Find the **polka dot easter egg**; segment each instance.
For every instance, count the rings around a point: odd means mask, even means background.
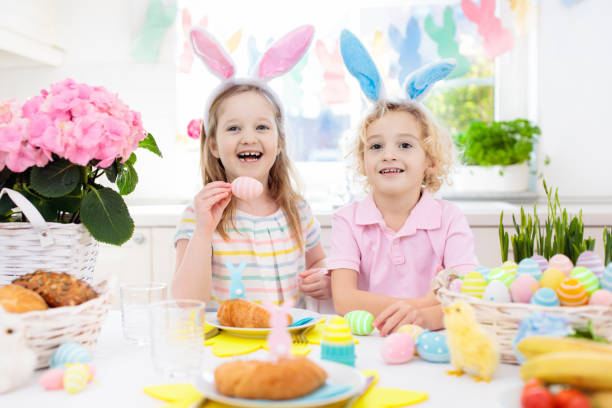
[[[440,363],[448,363],[450,360],[450,354],[445,335],[437,332],[431,332],[428,330],[424,330],[417,338],[416,342],[418,355],[423,359],[429,362]]]
[[[492,269],[489,275],[489,282],[496,280],[500,281],[506,285],[509,288],[514,280],[514,277],[507,271],[500,267]]]
[[[550,288],[557,291],[561,284],[566,278],[565,273],[555,268],[548,268],[542,275],[540,279],[540,286]]]
[[[566,276],[570,276],[569,275],[574,266],[572,262],[566,255],[562,254],[556,254],[550,258],[549,263],[549,268],[554,268],[559,270],[563,272]]]
[[[605,289],[601,289],[594,292],[591,296],[589,300],[589,305],[612,306],[612,292]]]
[[[577,266],[571,271],[570,276],[576,279],[582,283],[586,291],[590,295],[601,287],[598,279],[593,272],[589,269],[583,266]]]
[[[490,272],[490,269],[484,266],[480,265],[476,267],[474,271],[480,273],[485,279],[486,281],[488,278],[488,276]]]
[[[601,278],[601,287],[610,291],[612,291],[612,262],[607,265],[605,270]]]
[[[561,303],[561,305],[566,306],[573,306],[571,307],[581,306],[586,304],[588,300],[588,295],[584,287],[581,282],[574,278],[570,277],[561,283],[557,293]]]
[[[63,367],[67,363],[74,363],[78,362],[81,363],[90,362],[92,358],[88,351],[78,343],[71,342],[63,344],[57,349],[53,353],[49,363],[50,367],[53,368]]]
[[[461,291],[462,293],[479,298],[481,298],[483,293],[486,286],[486,281],[480,273],[476,272],[469,272],[464,278],[462,282]]]
[[[538,282],[532,275],[528,274],[523,274],[518,276],[512,284],[510,290],[513,301],[519,303],[529,303],[533,295],[540,287]]]
[[[560,304],[559,298],[554,290],[548,287],[542,287],[536,291],[532,298],[530,302],[532,304],[551,307],[555,306],[559,306]]]
[[[501,267],[505,270],[513,277],[516,275],[517,271],[517,265],[515,262],[511,261],[507,261],[503,263]]]
[[[361,336],[368,335],[375,329],[372,325],[374,318],[372,314],[366,311],[360,310],[355,310],[347,313],[344,317],[348,324],[352,333]]]
[[[250,200],[255,198],[262,194],[263,190],[263,186],[261,182],[251,177],[242,176],[235,179],[231,184],[232,194],[239,198],[243,200]]]
[[[482,297],[483,300],[501,303],[507,303],[511,302],[511,299],[509,291],[505,284],[501,281],[497,280],[492,280],[494,281],[490,281],[485,290]]]
[[[537,262],[529,258],[525,258],[520,261],[517,267],[517,275],[527,274],[533,276],[537,280],[541,279],[542,272]]]
[[[79,392],[83,390],[89,381],[90,377],[90,372],[88,367],[84,364],[78,363],[68,364],[63,377],[63,385],[65,390],[70,393],[74,394]]]
[[[605,268],[603,263],[599,256],[593,251],[585,251],[580,254],[576,262],[576,266],[582,266],[592,271],[596,277],[600,278],[603,275]]]
[[[533,260],[537,263],[540,268],[541,272],[543,272],[549,268],[549,266],[548,262],[545,257],[539,254],[535,254],[530,258]]]
[[[414,354],[415,349],[414,342],[411,336],[406,333],[396,332],[385,338],[381,346],[381,355],[386,364],[400,364],[405,363],[411,360]]]

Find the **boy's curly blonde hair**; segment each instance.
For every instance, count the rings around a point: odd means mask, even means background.
[[[450,183],[448,177],[453,161],[453,145],[448,133],[436,123],[433,118],[422,105],[412,102],[397,102],[383,101],[377,103],[372,110],[364,119],[359,128],[357,142],[350,153],[354,157],[356,164],[356,170],[359,175],[365,176],[365,170],[364,157],[367,129],[373,122],[381,118],[388,112],[405,112],[413,115],[421,127],[422,138],[421,142],[428,157],[432,162],[434,168],[425,175],[422,184],[423,188],[431,192],[436,192],[444,182]]]

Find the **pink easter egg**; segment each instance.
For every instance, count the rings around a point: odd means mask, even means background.
[[[401,364],[410,361],[414,355],[415,349],[414,341],[410,335],[404,332],[397,332],[388,336],[383,342],[381,346],[381,355],[386,364]]]
[[[237,178],[231,183],[232,193],[237,197],[244,200],[248,200],[253,199],[261,195],[263,191],[263,187],[262,183],[255,179],[250,177],[243,176]]]
[[[572,262],[566,255],[562,254],[556,254],[550,258],[549,263],[549,268],[554,268],[559,270],[563,272],[567,276],[569,276],[571,271],[574,266]]]
[[[537,263],[540,268],[542,273],[549,268],[549,264],[545,257],[542,257],[544,256],[538,254],[534,254],[531,258],[533,260]]]
[[[591,251],[585,251],[580,254],[576,262],[576,266],[583,266],[590,270],[600,279],[606,269],[601,259],[595,252]]]
[[[50,369],[43,373],[39,379],[40,385],[46,390],[58,390],[63,388],[63,381],[64,369],[54,368],[55,369]]]
[[[591,296],[589,300],[589,305],[612,306],[612,292],[605,289],[601,289],[594,292]]]
[[[519,303],[529,303],[533,295],[537,290],[540,286],[537,280],[532,276],[528,274],[520,274],[511,285],[510,291],[513,301]]]
[[[452,280],[449,286],[449,290],[453,292],[460,293],[461,293],[462,282],[461,279],[457,279],[459,278]]]

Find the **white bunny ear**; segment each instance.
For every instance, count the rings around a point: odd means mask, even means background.
[[[295,29],[271,45],[263,55],[255,68],[254,75],[260,79],[266,81],[290,71],[302,58],[310,46],[314,32],[314,27],[311,25],[305,25]]]
[[[190,40],[195,54],[199,56],[210,71],[216,76],[223,80],[231,79],[235,73],[235,66],[232,60],[223,47],[211,34],[201,27],[193,27],[190,32]]]

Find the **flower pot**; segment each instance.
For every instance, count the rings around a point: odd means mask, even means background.
[[[529,167],[526,162],[518,164],[506,166],[461,166],[454,175],[453,179],[453,183],[456,190],[464,192],[521,192],[526,191],[528,187]]]

